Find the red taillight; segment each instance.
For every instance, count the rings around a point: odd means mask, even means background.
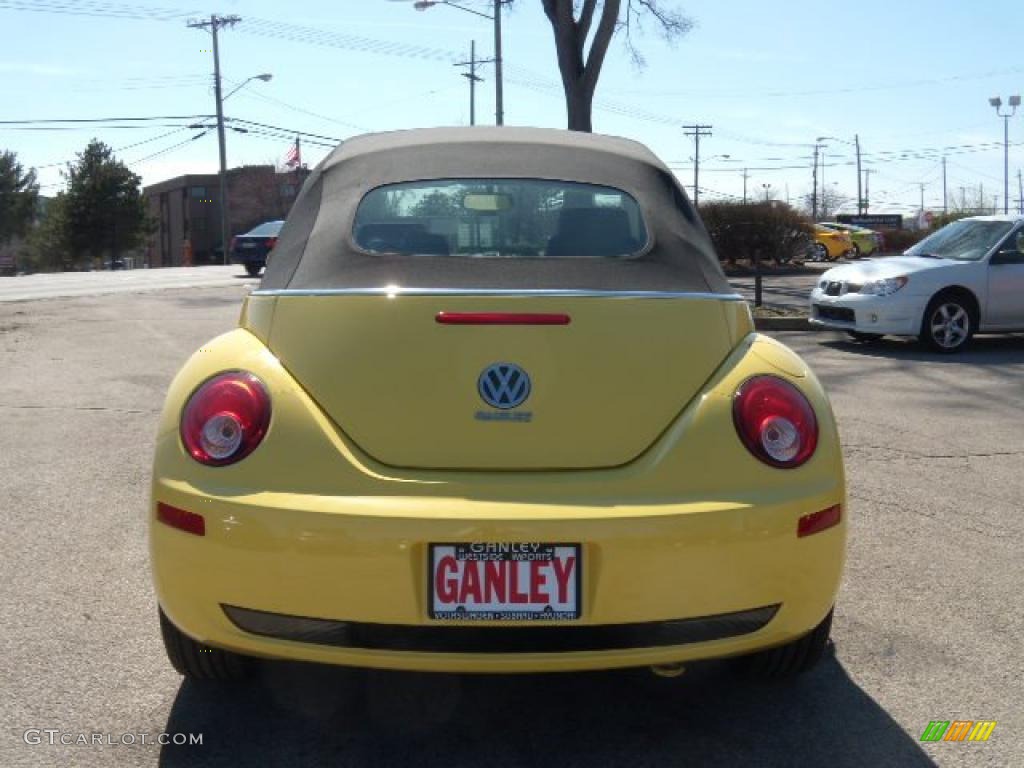
[[[251,373],[236,371],[220,374],[208,380],[194,392],[187,402],[181,419],[180,434],[186,450],[198,462],[214,466],[220,466],[236,462],[248,455],[258,446],[268,429],[271,412],[270,398],[261,380]]]
[[[269,238],[265,241],[265,245],[268,250],[272,250],[276,245],[277,240],[276,236],[271,238]]]
[[[436,322],[440,324],[469,325],[568,325],[571,320],[569,315],[562,313],[516,313],[494,312],[459,313],[441,311],[435,317]]]
[[[171,506],[161,502],[157,502],[157,520],[169,526],[199,536],[205,536],[205,520],[201,515]]]
[[[754,456],[769,465],[782,468],[795,468],[806,462],[814,454],[818,436],[818,427],[814,411],[807,399],[795,386],[780,378],[769,375],[759,375],[746,380],[736,392],[733,404],[734,423],[741,439]]]
[[[798,537],[804,537],[818,533],[839,524],[841,517],[841,505],[834,505],[834,506],[800,517],[798,521],[797,534]]]

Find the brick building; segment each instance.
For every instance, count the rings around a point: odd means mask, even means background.
[[[185,259],[186,241],[191,246],[193,264],[220,263],[221,248],[219,178],[217,174],[189,174],[143,188],[150,214],[157,225],[147,247],[147,260],[150,267],[181,266]],[[269,164],[228,169],[227,181],[230,210],[229,230],[232,236],[245,232],[261,222],[285,218],[309,171],[305,168],[279,173]]]

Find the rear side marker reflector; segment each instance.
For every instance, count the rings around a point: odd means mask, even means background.
[[[439,312],[435,317],[436,322],[440,324],[465,325],[568,325],[571,319],[569,315],[557,313],[465,313]]]
[[[205,536],[205,519],[201,515],[171,506],[161,502],[157,502],[157,520],[169,526],[199,536]]]
[[[821,532],[838,524],[841,519],[841,505],[835,505],[833,506],[811,514],[805,515],[799,518],[797,532],[797,537],[806,537]]]

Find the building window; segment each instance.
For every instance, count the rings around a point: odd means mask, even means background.
[[[189,188],[189,193],[192,198],[205,198],[207,195],[207,188],[204,186],[194,186]]]

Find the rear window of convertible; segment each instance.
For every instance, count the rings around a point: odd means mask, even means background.
[[[490,258],[599,257],[625,257],[639,252],[649,239],[638,204],[632,196],[618,189],[580,183],[531,179],[461,179],[406,182],[375,188],[362,199],[355,215],[354,240],[361,249],[376,253]]]

